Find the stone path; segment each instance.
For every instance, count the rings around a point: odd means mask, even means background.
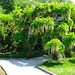
[[[24,59],[19,59],[21,58],[15,59],[1,59],[0,57],[0,65],[2,65],[2,66],[8,75],[50,75],[40,70],[35,67],[36,65],[41,64],[46,61],[51,60],[49,57],[50,56],[43,56],[41,57],[33,58],[28,60]]]

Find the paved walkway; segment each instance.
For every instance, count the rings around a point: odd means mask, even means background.
[[[50,75],[34,67],[37,66],[35,65],[41,64],[46,61],[50,60],[49,56],[43,56],[41,57],[33,58],[28,60],[24,59],[19,59],[21,58],[15,59],[0,59],[0,65],[2,65],[2,66],[5,70],[8,75]]]

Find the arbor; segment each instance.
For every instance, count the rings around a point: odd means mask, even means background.
[[[74,11],[75,7],[74,5],[67,3],[56,3],[53,2],[49,3],[39,3],[36,5],[35,3],[35,6],[32,6],[32,4],[27,6],[22,7],[18,7],[19,5],[15,7],[15,11],[14,9],[10,14],[1,14],[0,17],[0,26],[1,24],[0,30],[1,34],[0,32],[1,38],[1,44],[6,45],[2,47],[6,47],[9,50],[14,50],[15,47],[15,50],[21,49],[25,55],[31,56],[33,55],[32,51],[36,51],[40,50],[42,51],[46,51],[45,44],[48,42],[50,42],[51,53],[54,53],[51,51],[56,51],[56,47],[58,51],[61,54],[62,51],[67,51],[66,50],[66,46],[67,47],[65,41],[66,43],[68,40],[67,36],[69,35],[69,32],[72,32],[74,28],[74,23],[72,19],[73,18],[74,20],[73,15],[75,13],[71,12]],[[71,48],[67,48],[67,50],[70,51],[69,49]],[[71,35],[71,37],[73,41],[73,37]],[[65,49],[63,50],[63,48],[65,45]],[[70,46],[68,43],[67,45]],[[72,44],[71,41],[70,44]],[[55,44],[56,42],[56,46]],[[63,46],[62,44],[63,42]],[[54,46],[54,50],[53,48]],[[49,46],[48,47],[49,49]]]
[[[33,54],[32,53],[32,50],[37,49],[37,44],[38,46],[39,44],[39,47],[41,46],[41,48],[39,48],[38,49],[44,49],[45,44],[49,41],[57,38],[58,39],[62,40],[60,41],[62,42],[64,38],[65,38],[68,33],[69,32],[70,32],[73,25],[73,22],[71,18],[71,12],[73,8],[74,10],[74,6],[72,4],[64,3],[57,3],[51,2],[53,3],[46,3],[44,4],[40,3],[36,5],[34,6],[36,7],[30,7],[24,8],[23,12],[22,9],[20,7],[16,7],[16,8],[13,12],[13,16],[15,24],[16,25],[18,26],[20,30],[19,33],[18,32],[15,36],[15,39],[20,43],[22,43],[24,51],[27,52],[29,52],[28,56],[29,55]]]

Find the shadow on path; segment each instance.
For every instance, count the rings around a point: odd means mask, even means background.
[[[51,60],[49,56],[41,56],[43,57],[38,57],[26,60],[27,59],[20,59],[22,58],[14,59],[0,59],[0,60],[9,62],[10,63],[19,67],[27,67],[32,66],[33,67],[39,64],[41,64],[46,61]]]

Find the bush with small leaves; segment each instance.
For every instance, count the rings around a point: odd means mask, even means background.
[[[74,23],[73,24],[73,20],[71,18],[67,18],[64,20],[65,24],[66,22],[69,27],[70,32],[71,31]]]
[[[63,40],[63,43],[65,47],[65,53],[67,57],[71,56],[70,52],[71,54],[71,50],[75,45],[75,34],[71,32],[72,33],[67,34]]]
[[[51,49],[51,53],[56,56],[57,56],[57,58],[63,57],[62,56],[62,55],[64,51],[64,46],[60,40],[58,39],[52,39],[52,40],[46,43],[46,47],[47,47]]]
[[[67,35],[69,30],[69,26],[64,22],[61,22],[57,29],[59,36],[61,36],[62,38],[66,37],[64,36]]]

